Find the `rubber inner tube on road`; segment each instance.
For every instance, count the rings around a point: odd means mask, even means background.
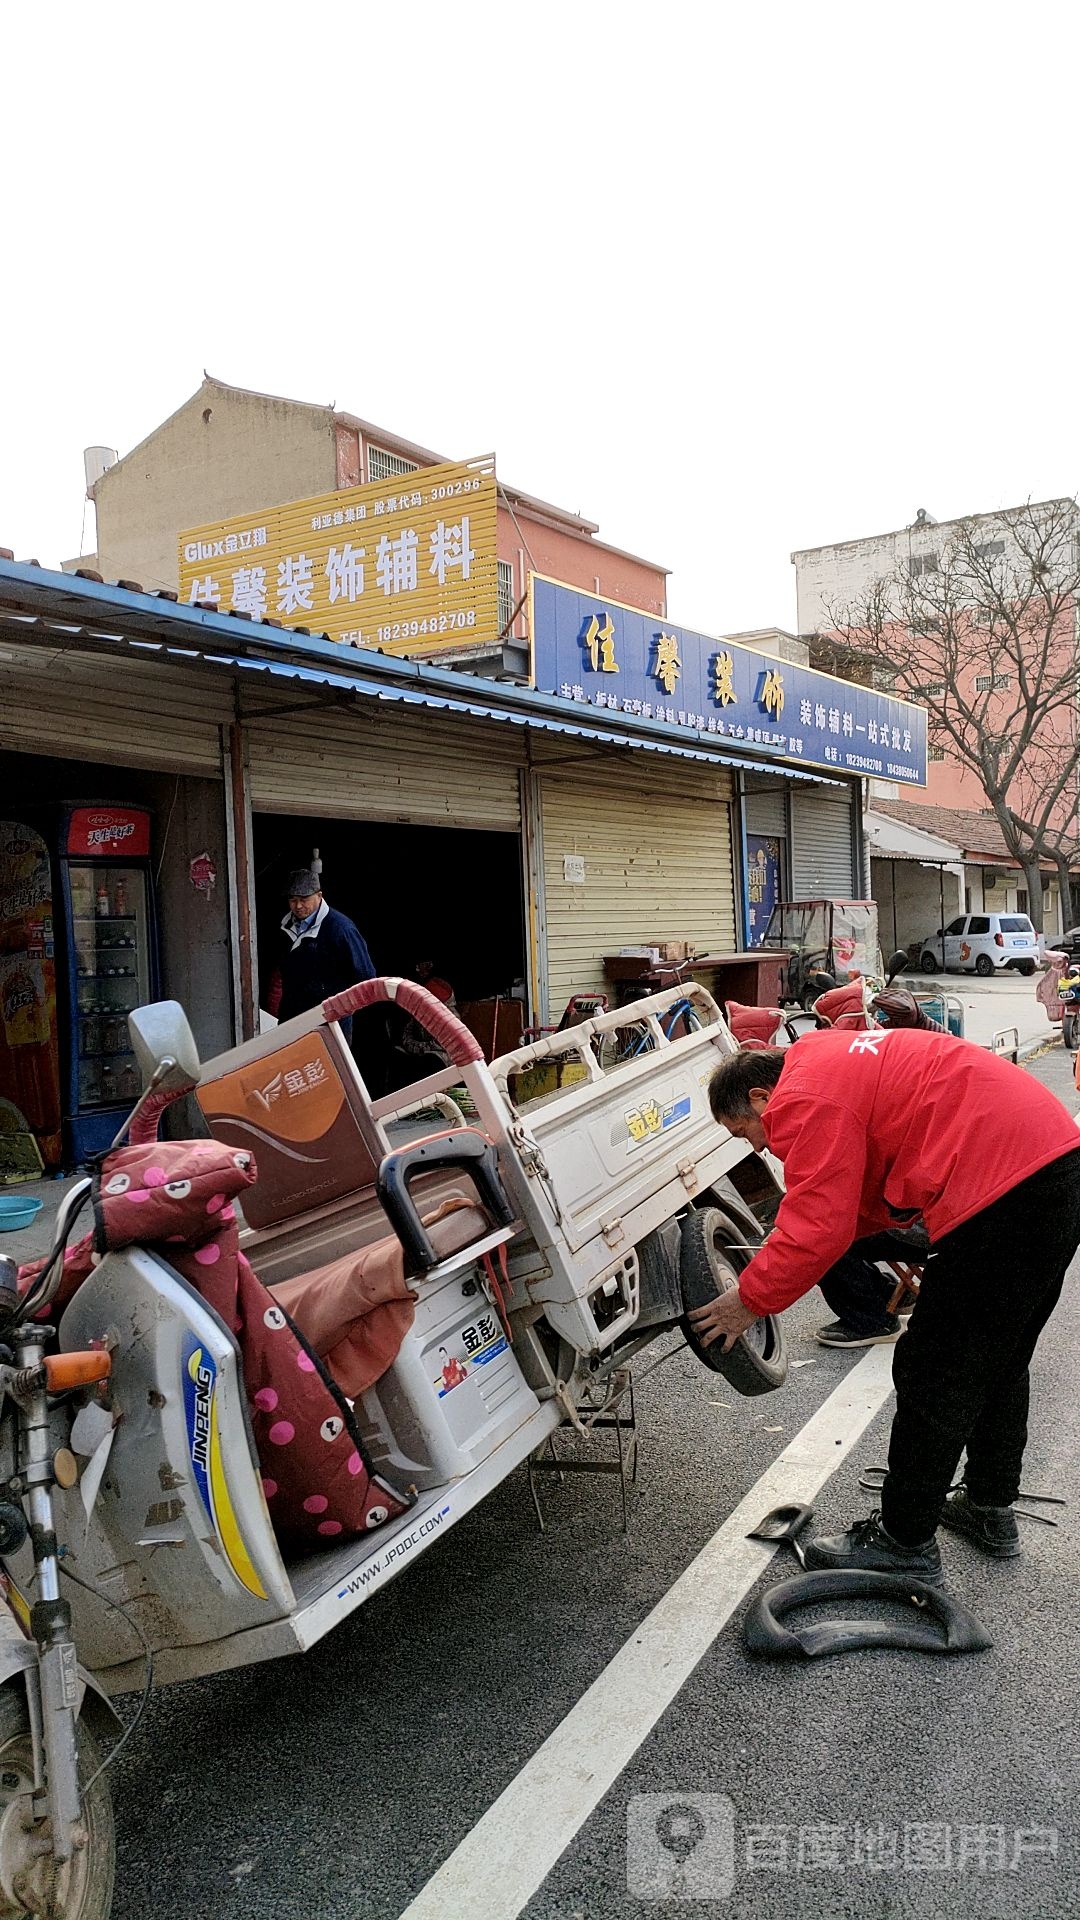
[[[823,1570],[795,1576],[762,1593],[746,1617],[743,1637],[748,1651],[758,1656],[783,1659],[813,1658],[871,1648],[886,1647],[938,1654],[961,1654],[985,1651],[994,1643],[976,1618],[948,1593],[903,1575],[866,1571]],[[824,1621],[793,1629],[783,1624],[785,1616],[799,1608],[827,1601],[847,1599],[894,1600],[909,1609],[910,1618]]]

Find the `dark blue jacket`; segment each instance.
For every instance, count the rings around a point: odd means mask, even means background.
[[[324,903],[313,929],[297,938],[291,930],[291,915],[282,924],[279,948],[279,961],[282,989],[278,1018],[284,1021],[314,1007],[357,982],[375,977],[375,971],[366,943],[351,919]]]

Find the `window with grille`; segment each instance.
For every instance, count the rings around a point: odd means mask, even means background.
[[[916,578],[924,575],[939,572],[939,557],[937,553],[931,552],[920,555],[912,555],[908,562],[908,570],[910,578]]]
[[[368,481],[372,483],[385,481],[391,478],[418,471],[419,463],[409,460],[373,445],[369,444],[367,450]]]
[[[939,696],[943,694],[945,690],[944,683],[936,683],[924,686],[916,690],[920,698],[931,698]]]
[[[996,675],[980,675],[975,678],[975,689],[981,692],[1008,688],[1011,683],[1011,676],[1007,674],[1000,674]]]
[[[993,558],[1003,555],[1005,551],[1005,539],[996,539],[990,541],[974,545],[973,550],[975,557],[984,560]]]
[[[928,747],[928,759],[932,761],[940,761],[945,759],[945,751],[942,746],[931,743]]]
[[[514,583],[512,563],[499,560],[497,564],[498,574],[498,597],[497,612],[499,633],[505,632],[509,628],[515,605]]]

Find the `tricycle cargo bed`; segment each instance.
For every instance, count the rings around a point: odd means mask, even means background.
[[[624,1294],[625,1311],[593,1339],[604,1346],[633,1321],[635,1275],[620,1270],[647,1236],[703,1195],[749,1152],[713,1121],[708,1104],[708,1082],[719,1057],[735,1049],[717,1005],[703,988],[694,985],[668,990],[553,1035],[494,1061],[491,1073],[514,1118],[503,1175],[528,1227],[533,1247],[515,1240],[510,1264],[550,1315],[553,1302],[582,1299],[605,1281],[616,1280]],[[690,1029],[677,1039],[668,1039],[669,1013],[679,1005],[691,1009],[680,1023]],[[538,1093],[541,1065],[563,1080],[560,1088]]]

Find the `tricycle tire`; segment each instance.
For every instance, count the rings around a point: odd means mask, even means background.
[[[82,1803],[88,1844],[76,1854],[56,1890],[59,1897],[55,1912],[65,1920],[107,1920],[111,1911],[115,1865],[115,1832],[108,1774],[97,1774],[103,1756],[84,1718],[78,1722],[78,1757],[81,1781],[98,1775]],[[1,1818],[11,1802],[22,1795],[33,1780],[33,1753],[25,1691],[20,1679],[0,1686],[0,1831],[5,1837],[16,1830],[14,1821]],[[0,1863],[3,1882],[10,1884],[9,1862]],[[25,1909],[27,1915],[41,1911],[36,1904]]]
[[[690,1213],[683,1221],[680,1246],[680,1286],[686,1314],[681,1323],[688,1345],[703,1364],[722,1375],[741,1395],[755,1396],[775,1390],[786,1378],[788,1362],[780,1319],[772,1314],[759,1319],[737,1341],[729,1352],[722,1352],[720,1340],[707,1347],[701,1343],[688,1318],[689,1310],[707,1304],[733,1286],[733,1275],[743,1271],[761,1243],[761,1235],[752,1236],[747,1223],[719,1207],[708,1206]]]
[[[1071,1052],[1077,1052],[1080,1048],[1080,1008],[1068,1007],[1064,1010],[1062,1024],[1062,1036],[1064,1047]]]

